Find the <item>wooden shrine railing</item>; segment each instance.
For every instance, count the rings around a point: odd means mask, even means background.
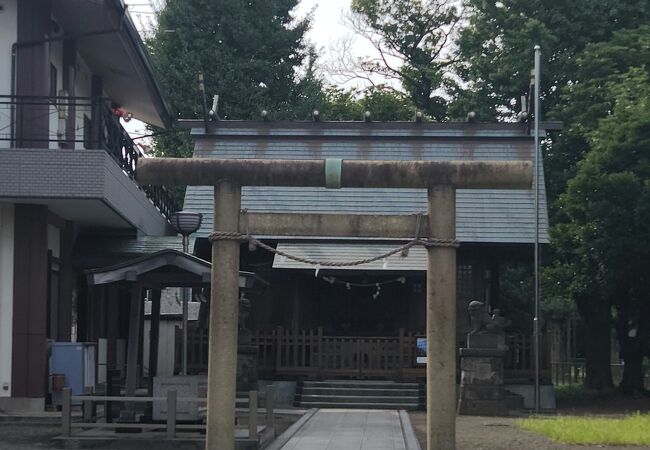
[[[316,378],[377,378],[414,380],[425,377],[426,365],[416,363],[417,338],[421,335],[400,330],[397,336],[341,336],[325,335],[322,329],[293,331],[279,327],[272,330],[252,331],[251,344],[258,348],[257,367],[259,377],[274,377],[278,376]],[[508,352],[505,361],[505,374],[507,378],[520,380],[533,379],[534,371],[534,360],[532,335],[507,335]],[[207,330],[190,329],[188,340],[188,367],[191,373],[198,373],[207,371]],[[542,342],[541,368],[544,377],[550,377],[550,339],[544,336]],[[177,355],[180,355],[180,339],[177,339]],[[180,357],[176,364],[180,366]]]
[[[272,373],[284,375],[299,375],[311,377],[337,377],[370,378],[391,377],[402,378],[402,370],[415,367],[416,337],[411,333],[406,334],[402,329],[397,337],[379,337],[331,336],[323,335],[322,329],[293,333],[289,330],[279,329],[268,331],[258,331],[253,335],[252,344],[258,346],[258,370],[262,373]]]
[[[507,335],[506,342],[509,349],[504,362],[505,376],[512,379],[514,378],[534,380],[535,365],[534,360],[534,336],[526,334]],[[540,338],[541,353],[540,364],[542,375],[545,381],[550,381],[551,371],[551,350],[552,340],[550,334],[543,334]]]

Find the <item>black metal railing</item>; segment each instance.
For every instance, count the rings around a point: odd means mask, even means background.
[[[180,210],[180,207],[166,187],[158,185],[142,185],[141,188],[147,195],[165,218],[169,220],[172,214]]]
[[[113,156],[123,170],[132,178],[135,176],[135,172],[138,160],[143,155],[121,124],[118,116],[114,114],[109,104],[102,101],[99,105],[101,109],[98,115],[100,119],[100,127],[98,135],[98,139],[100,144],[103,149]]]
[[[120,121],[121,111],[114,107],[110,99],[100,98],[60,96],[51,97],[41,96],[12,96],[0,95],[0,147],[70,149],[80,150],[87,149],[102,149],[112,156],[127,176],[134,179],[138,161],[144,155],[123,127]],[[139,186],[167,220],[171,214],[180,209],[170,192],[164,186]]]

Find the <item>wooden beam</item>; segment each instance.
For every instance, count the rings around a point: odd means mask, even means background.
[[[302,214],[280,213],[242,213],[240,223],[240,232],[244,234],[249,233],[253,236],[316,236],[339,237],[375,237],[411,239],[415,236],[418,219],[418,215],[354,215],[332,214]],[[420,223],[419,236],[429,236],[429,220],[427,215],[423,214],[419,219]]]
[[[474,161],[389,161],[363,160],[342,160],[340,168],[340,186],[356,188],[425,188],[435,185],[448,185],[457,188],[494,189],[531,189],[533,176],[533,166],[531,161],[498,161],[494,160]],[[139,161],[136,177],[140,184],[188,185],[210,186],[225,178],[242,186],[283,186],[326,187],[326,160],[219,159],[205,158],[144,158]]]
[[[210,287],[210,282],[211,272],[205,272],[203,276],[199,277],[193,274],[185,273],[149,273],[140,278],[139,282],[145,287],[153,289],[160,289],[168,287],[188,287],[192,288],[203,287]],[[252,287],[254,280],[260,280],[262,282],[260,277],[255,278],[248,276],[240,275],[238,283],[240,288],[248,288]]]

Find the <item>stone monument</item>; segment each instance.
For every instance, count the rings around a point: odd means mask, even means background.
[[[471,301],[468,308],[471,330],[467,337],[467,348],[460,348],[460,365],[461,371],[460,394],[458,406],[458,413],[464,415],[485,415],[489,416],[508,415],[504,386],[504,358],[508,349],[505,343],[505,329],[511,322],[500,315],[500,310],[494,309],[492,316],[488,314],[484,303],[477,301]]]

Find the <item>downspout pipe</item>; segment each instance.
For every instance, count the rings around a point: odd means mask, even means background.
[[[17,52],[18,42],[13,42],[11,49],[11,72],[10,91],[11,99],[13,100],[15,95],[16,87],[16,68]],[[15,147],[15,103],[10,100],[10,147]]]

